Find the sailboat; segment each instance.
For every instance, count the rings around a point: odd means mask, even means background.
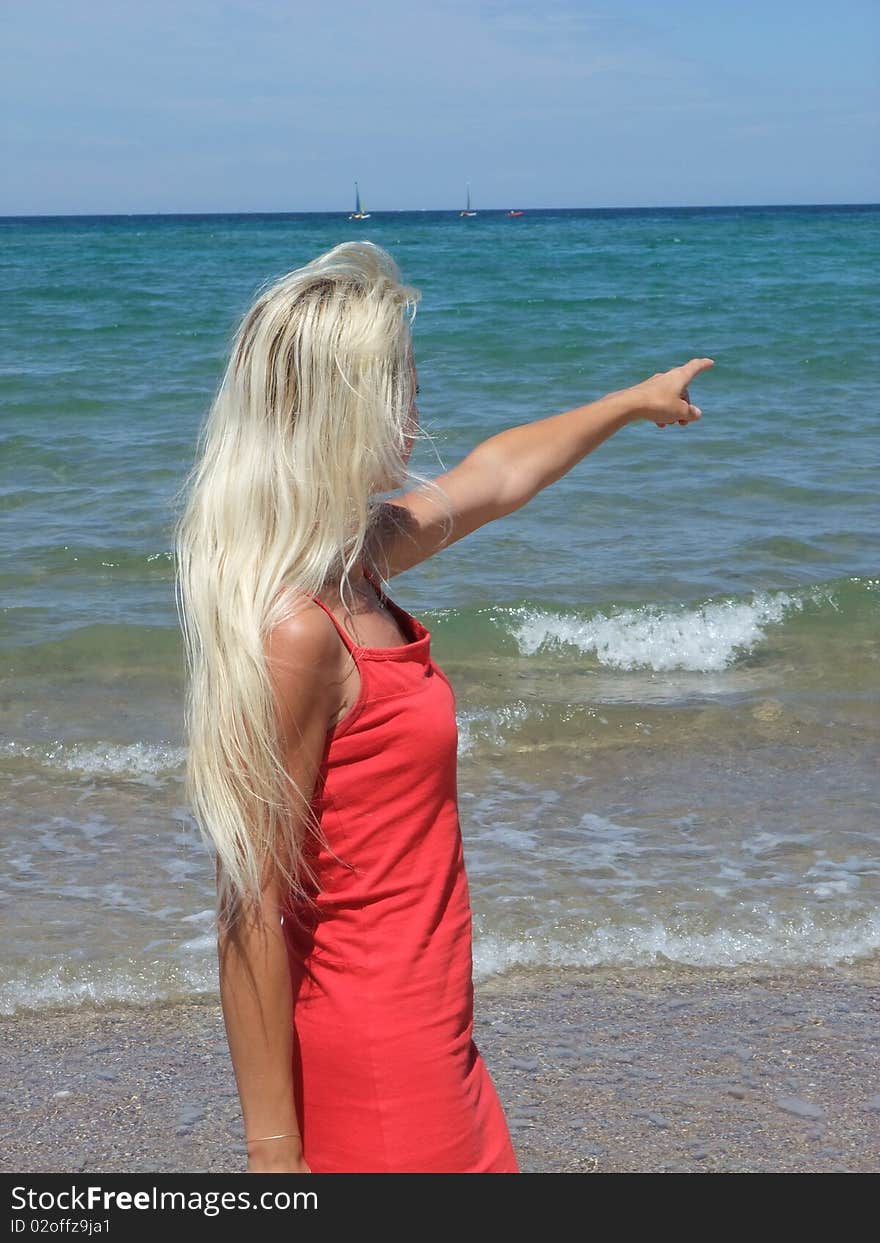
[[[471,205],[470,182],[467,185],[467,191],[466,208],[459,213],[461,218],[470,217],[475,217],[478,212],[471,210]]]
[[[370,218],[370,213],[363,212],[357,180],[355,183],[356,195],[356,200],[355,211],[349,217],[350,220],[364,220]]]

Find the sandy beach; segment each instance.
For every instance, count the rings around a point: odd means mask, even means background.
[[[880,964],[783,972],[742,968],[710,971],[674,968],[507,973],[477,987],[475,1037],[500,1093],[523,1172],[830,1171],[868,1172],[880,1169]],[[45,1011],[0,1020],[1,1094],[5,1119],[2,1169],[13,1172],[242,1172],[245,1166],[239,1105],[219,1005],[214,999],[157,1006]]]

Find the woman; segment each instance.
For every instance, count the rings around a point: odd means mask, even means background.
[[[473,1037],[471,915],[457,807],[455,699],[448,679],[432,658],[426,626],[386,596],[382,584],[485,524],[519,508],[623,426],[641,418],[684,425],[700,417],[686,386],[711,360],[699,359],[583,407],[491,436],[435,481],[407,469],[419,422],[410,329],[418,294],[403,284],[391,256],[370,243],[346,243],[278,281],[260,295],[237,331],[225,376],[204,427],[176,533],[178,601],[188,660],[188,797],[202,832],[216,851],[219,989],[241,1103],[250,1172],[519,1172],[505,1116]],[[421,485],[389,502],[376,499],[414,479]]]

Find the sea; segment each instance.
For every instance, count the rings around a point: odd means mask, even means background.
[[[358,223],[341,214],[2,218],[0,222],[0,454],[2,465],[0,771],[2,786],[0,1012],[175,1000],[215,994],[213,862],[183,801],[183,655],[174,600],[172,511],[239,320],[261,286],[344,240],[364,237],[387,248],[422,296],[414,326],[423,430],[411,465],[440,475],[491,434],[580,406],[699,356],[716,360],[690,387],[703,418],[686,427],[637,422],[620,430],[528,503],[390,582],[389,594],[431,629],[433,655],[456,687],[459,734],[459,805],[474,916],[474,981],[501,980],[507,971],[621,968],[807,967],[871,961],[880,953],[877,749],[880,677],[877,471],[880,356],[877,327],[880,209],[877,205],[500,212],[376,213]]]

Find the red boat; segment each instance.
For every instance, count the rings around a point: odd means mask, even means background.
[[[506,213],[506,217],[512,218],[519,217],[523,215],[523,211],[511,210]]]

